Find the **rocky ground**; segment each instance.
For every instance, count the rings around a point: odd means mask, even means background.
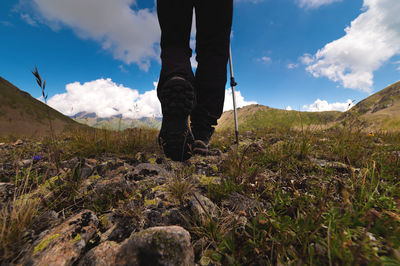
[[[75,157],[69,160],[59,162],[59,166],[50,162],[46,156],[38,155],[33,158],[22,159],[14,163],[5,161],[0,164],[0,175],[3,180],[13,179],[17,176],[16,169],[22,173],[28,172],[37,177],[44,175],[50,177],[42,185],[31,184],[30,193],[25,195],[30,199],[39,198],[45,208],[31,230],[24,233],[24,240],[28,243],[12,261],[17,264],[40,265],[113,265],[117,264],[158,265],[195,265],[194,249],[199,254],[204,246],[195,243],[196,249],[192,245],[190,233],[183,228],[189,225],[189,220],[198,221],[208,219],[217,211],[217,207],[212,201],[202,194],[201,184],[210,181],[218,183],[218,166],[220,162],[220,156],[198,157],[185,165],[194,165],[191,170],[177,170],[185,168],[184,164],[170,161],[156,155],[147,159],[145,155],[139,152],[134,158],[122,158],[114,156],[87,159]],[[7,203],[11,202],[18,191],[14,183],[2,182],[0,186],[1,207],[12,208]],[[0,148],[4,154],[12,152],[14,148],[38,144],[19,140],[10,144],[1,143]],[[190,171],[190,182],[187,175],[185,171]]]
[[[246,264],[250,265],[299,263],[314,264],[307,259],[314,258],[315,263],[334,263],[351,262],[361,264],[385,259],[390,262],[400,261],[399,236],[390,236],[381,226],[388,226],[388,230],[400,236],[399,186],[392,183],[393,177],[383,176],[384,169],[362,163],[354,164],[321,154],[319,147],[328,140],[319,137],[318,142],[309,141],[307,151],[300,145],[287,151],[293,143],[302,143],[292,137],[257,136],[249,131],[239,150],[223,141],[216,143],[208,156],[196,156],[184,163],[172,162],[157,152],[140,151],[127,155],[103,154],[87,157],[72,154],[59,156],[57,150],[49,151],[49,145],[30,140],[22,140],[0,143],[0,176],[1,240],[3,246],[0,251],[2,264],[47,265],[218,265]],[[387,156],[391,156],[393,167],[399,166],[400,153],[388,144]],[[381,182],[366,186],[365,182],[373,182],[380,175]],[[371,141],[375,147],[385,147],[380,141]],[[387,199],[375,199],[374,190]],[[354,196],[368,193],[369,200]],[[281,155],[292,152],[294,158]],[[376,171],[375,177],[368,176],[371,171]],[[310,152],[312,145],[316,145],[315,152]],[[364,186],[365,191],[361,192],[358,186]],[[359,219],[354,222],[347,219]]]

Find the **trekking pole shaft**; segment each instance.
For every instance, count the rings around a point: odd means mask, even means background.
[[[237,84],[234,77],[233,67],[232,58],[231,47],[229,47],[229,58],[230,74],[231,78],[230,83],[232,91],[233,102],[234,120],[235,124],[235,128],[236,144],[239,145],[239,135],[238,124],[237,113],[236,104],[235,91],[235,87]]]

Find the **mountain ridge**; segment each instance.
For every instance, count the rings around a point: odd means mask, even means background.
[[[364,99],[345,112],[334,111],[314,112],[309,112],[277,109],[261,105],[249,105],[242,108],[238,108],[239,129],[245,130],[269,127],[292,127],[311,126],[328,127],[336,125],[342,122],[351,121],[356,117],[363,123],[365,129],[374,131],[381,130],[391,130],[400,131],[400,80],[370,96]],[[233,129],[234,125],[233,110],[224,112],[218,122],[217,130]]]
[[[120,114],[109,117],[98,117],[95,112],[87,112],[83,111],[69,117],[78,122],[92,127],[99,128],[103,128],[117,130],[123,130],[129,128],[144,128],[161,129],[161,124],[162,118],[158,117],[143,117],[135,119],[125,118]]]
[[[365,122],[368,128],[372,129],[376,129],[378,128],[386,130],[400,130],[400,81],[394,83],[372,95],[364,99],[358,103],[352,108],[347,112],[343,114],[344,117],[352,115],[358,116],[360,120]]]
[[[109,117],[98,117],[96,113],[83,111],[68,117],[34,98],[28,93],[21,90],[0,76],[0,135],[14,134],[19,135],[26,135],[49,134],[48,116],[50,116],[55,132],[60,132],[72,127],[85,127],[104,128],[114,130],[122,130],[136,127],[157,129],[161,127],[162,117],[145,117],[137,119],[124,118],[120,115]],[[400,81],[399,81],[362,100],[349,110],[343,113],[338,111],[313,112],[291,111],[273,108],[261,105],[250,105],[238,109],[238,117],[240,130],[249,130],[266,127],[287,127],[318,126],[329,127],[356,116],[363,121],[368,129],[375,130],[400,130]],[[217,130],[233,129],[233,119],[233,110],[224,112],[218,122]]]
[[[31,96],[29,93],[21,90],[5,79],[0,76],[0,135],[7,135],[11,134],[20,135],[39,135],[44,134],[46,135],[50,133],[49,123],[49,119],[51,119],[54,132],[57,133],[70,129],[83,126],[66,116]]]

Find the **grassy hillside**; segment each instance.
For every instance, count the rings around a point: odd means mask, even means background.
[[[354,107],[350,111],[343,115],[345,117],[352,115],[358,116],[361,120],[365,121],[368,127],[372,129],[393,130],[400,130],[400,81],[399,81],[376,93],[367,98],[360,102]]]
[[[260,105],[251,105],[238,109],[239,130],[257,130],[274,127],[275,128],[289,128],[305,126],[319,126],[328,127],[345,123],[354,123],[356,120],[366,130],[372,130],[377,131],[381,130],[400,131],[400,82],[397,82],[363,100],[348,111],[343,113],[335,111],[323,112],[309,112],[289,111],[271,108]],[[218,122],[217,130],[232,129],[234,125],[233,111],[229,111],[224,113]]]
[[[239,130],[248,130],[263,129],[269,127],[288,127],[286,128],[315,125],[329,125],[337,120],[341,113],[336,111],[324,112],[309,112],[289,111],[271,108],[266,106],[258,105],[250,105],[238,109]],[[233,111],[226,111],[218,121],[217,130],[221,130],[233,128],[234,124]]]
[[[48,116],[51,120],[55,131],[58,132],[62,131],[68,128],[80,126],[80,125],[68,117],[53,109],[34,98],[29,94],[19,89],[6,80],[0,77],[0,135],[7,135],[11,134],[20,135],[28,135],[49,134],[49,125]]]

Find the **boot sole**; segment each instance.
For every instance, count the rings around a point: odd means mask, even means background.
[[[163,113],[163,118],[162,125],[159,136],[159,143],[166,156],[176,161],[184,161],[188,159],[192,156],[192,146],[194,139],[188,123],[188,117],[194,105],[194,90],[191,84],[185,79],[178,77],[174,77],[166,82],[160,94],[160,101],[162,105]]]

